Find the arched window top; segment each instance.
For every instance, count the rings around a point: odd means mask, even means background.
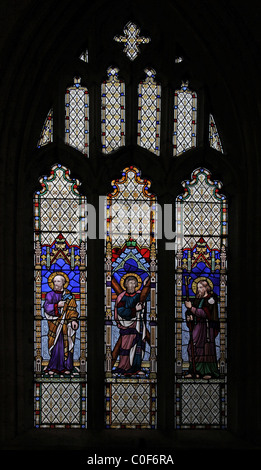
[[[142,179],[140,170],[136,166],[131,166],[126,168],[122,172],[122,176],[120,179],[116,179],[112,181],[113,193],[108,194],[113,198],[120,198],[137,200],[141,198],[142,196],[148,198],[152,198],[156,197],[152,194],[148,192],[151,185],[150,181],[146,179]]]
[[[41,190],[36,192],[35,199],[35,233],[39,235],[40,243],[51,243],[62,232],[68,233],[68,243],[77,243],[81,240],[85,240],[85,215],[84,197],[80,195],[78,190],[80,183],[77,179],[70,178],[70,171],[64,166],[58,164],[52,167],[49,176],[42,177],[39,181],[42,186]]]
[[[227,244],[228,223],[227,218],[227,204],[226,197],[219,192],[223,184],[217,180],[212,180],[210,171],[205,168],[198,168],[193,173],[190,181],[187,180],[182,182],[185,192],[177,197],[177,228],[179,236],[183,238],[184,245],[192,248],[203,235],[211,248],[215,247],[220,248],[220,243]]]
[[[52,197],[54,198],[61,194],[64,197],[73,196],[77,197],[79,194],[78,186],[79,187],[81,183],[76,179],[72,179],[70,176],[70,170],[64,166],[60,164],[56,164],[51,168],[50,175],[41,177],[39,181],[42,186],[42,190],[37,192],[41,197]]]
[[[208,169],[200,167],[193,171],[191,176],[191,180],[185,180],[180,184],[185,188],[183,195],[179,195],[177,199],[182,199],[188,201],[190,200],[195,202],[203,200],[207,202],[214,202],[217,200],[225,201],[225,196],[219,193],[219,191],[222,187],[222,183],[220,181],[211,179],[212,176],[210,171]]]
[[[163,148],[168,149],[169,157],[180,156],[188,151],[206,143],[221,153],[224,153],[222,144],[213,113],[209,114],[202,109],[201,96],[202,92],[192,89],[187,79],[181,79],[179,88],[171,90],[170,81],[174,77],[168,76],[169,84],[163,87],[156,78],[157,63],[153,69],[148,63],[142,63],[145,74],[144,79],[138,78],[138,72],[135,66],[126,69],[123,61],[116,54],[114,58],[115,64],[106,69],[108,78],[104,79],[101,67],[99,89],[91,88],[92,100],[89,104],[89,90],[81,83],[81,77],[75,77],[73,84],[66,89],[65,100],[65,143],[76,149],[88,157],[95,158],[97,151],[105,155],[115,152],[123,147],[134,143],[160,157]],[[149,43],[151,39],[140,35],[140,29],[131,21],[126,24],[124,30],[125,36],[114,36],[114,40],[125,45],[124,51],[129,59],[133,62],[140,53],[140,45]],[[56,123],[60,122],[59,112],[56,107],[49,112],[43,126],[38,143],[39,148],[51,143],[59,132],[59,126],[53,131],[53,115]],[[89,51],[85,48],[78,57],[82,61],[81,70],[88,67],[88,79],[90,83],[96,83],[99,78],[91,60],[89,63]],[[178,55],[174,57],[176,75],[175,82],[180,79],[179,63],[183,62],[183,57]],[[95,125],[97,120],[101,122],[100,128]],[[121,76],[119,64],[122,64],[123,71]],[[162,116],[165,120],[165,125],[163,130],[162,123]],[[92,144],[94,151],[90,152],[90,144]],[[92,127],[89,126],[90,118],[91,113]],[[168,144],[172,139],[172,149]],[[167,120],[171,118],[170,127]],[[171,98],[166,100],[168,93]],[[100,104],[99,111],[96,103]],[[162,100],[162,93],[166,95]],[[165,129],[169,129],[169,136]]]
[[[113,192],[109,193],[107,198],[111,213],[107,219],[107,235],[112,238],[113,245],[122,246],[131,239],[140,246],[149,246],[155,238],[155,218],[150,216],[155,209],[151,209],[155,201],[155,195],[149,192],[150,185],[150,181],[141,178],[140,171],[135,167],[128,167],[123,170],[121,178],[112,181]]]

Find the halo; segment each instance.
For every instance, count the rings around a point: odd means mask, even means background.
[[[50,275],[48,279],[48,284],[52,290],[54,286],[53,282],[54,276],[55,278],[58,274],[59,275],[63,277],[64,277],[65,281],[64,288],[67,288],[69,284],[69,279],[68,275],[63,272],[58,271],[51,274]]]
[[[195,294],[196,294],[197,290],[197,286],[199,282],[206,280],[209,284],[212,290],[213,290],[213,283],[208,277],[203,276],[196,278],[192,283],[192,289]]]
[[[124,283],[126,279],[127,278],[131,276],[131,277],[135,277],[137,279],[138,285],[135,289],[135,291],[139,290],[142,284],[142,280],[140,276],[135,273],[127,273],[121,277],[120,283],[121,287],[125,290]]]

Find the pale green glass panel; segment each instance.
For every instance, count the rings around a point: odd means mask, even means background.
[[[139,84],[138,89],[138,115],[137,138],[137,144],[158,155],[160,154],[160,124],[161,102],[161,87],[155,80],[155,71],[152,69],[145,69],[146,79]]]
[[[65,96],[65,143],[75,148],[87,156],[89,156],[89,96],[87,88],[81,85],[81,78],[74,78],[74,85],[67,88]]]
[[[101,86],[101,131],[102,151],[105,153],[109,153],[125,145],[125,85],[123,81],[118,78],[119,69],[111,67],[107,70],[108,76],[108,80],[104,81]]]
[[[180,89],[175,91],[174,100],[174,120],[173,143],[173,156],[180,155],[184,152],[192,148],[196,147],[197,121],[197,96],[195,92],[188,89],[188,82],[183,82]]]

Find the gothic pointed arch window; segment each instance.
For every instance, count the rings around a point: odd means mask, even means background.
[[[35,289],[35,424],[36,428],[85,428],[87,423],[86,397],[87,385],[86,379],[87,333],[86,262],[86,241],[85,236],[86,198],[78,193],[79,181],[71,178],[69,169],[59,164],[52,167],[50,175],[39,179],[42,189],[36,192],[34,198]]]
[[[156,198],[149,190],[151,182],[141,178],[140,171],[135,167],[128,167],[123,170],[121,177],[112,182],[113,191],[107,196],[106,205],[106,217],[107,223],[105,253],[106,267],[105,348],[106,352],[105,371],[106,409],[106,428],[121,428],[156,429],[156,407],[157,399],[156,362],[157,334],[156,267],[157,263],[156,246]]]
[[[205,168],[198,168],[192,173],[191,180],[183,182],[184,193],[176,199],[176,229],[181,241],[176,256],[176,267],[175,350],[175,400],[175,420],[177,429],[194,428],[215,428],[224,429],[226,425],[226,408],[227,404],[226,389],[226,283],[227,268],[226,257],[228,233],[227,203],[226,198],[220,191],[222,185],[220,181],[212,180],[212,174]]]
[[[205,145],[219,151],[213,158],[224,158],[223,148],[213,114],[207,115],[203,112],[198,91],[178,70],[184,58],[172,57],[176,77],[167,77],[161,66],[142,57],[143,51],[152,46],[153,38],[141,34],[141,29],[131,21],[124,27],[124,35],[111,37],[115,50],[112,62],[110,57],[96,68],[91,50],[78,49],[80,78],[77,71],[69,72],[74,81],[62,89],[62,117],[58,105],[52,107],[39,134],[38,148],[46,147],[55,140],[64,143],[69,164],[78,151],[77,173],[81,180],[93,179],[91,196],[101,195],[103,188],[112,185],[111,193],[106,193],[106,206],[102,216],[106,224],[105,253],[104,375],[101,381],[104,385],[105,415],[103,423],[106,428],[155,429],[158,425],[158,370],[157,317],[163,318],[162,297],[158,303],[157,293],[158,283],[157,277],[159,229],[156,194],[150,191],[152,183],[163,193],[173,193],[174,183],[165,171],[184,170],[182,155],[189,151],[192,160],[194,149],[205,150]],[[35,421],[36,427],[87,427],[87,386],[86,366],[87,348],[87,273],[86,250],[87,246],[86,183],[80,195],[79,181],[71,178],[69,169],[62,163],[52,167],[50,176],[41,179],[42,189],[35,194]],[[175,428],[224,428],[226,424],[226,285],[227,211],[226,201],[219,193],[221,183],[212,180],[211,172],[204,168],[199,168],[192,173],[191,180],[183,183],[185,193],[176,199],[176,233],[182,242],[176,253],[176,296],[170,309],[175,315],[175,356],[173,360],[173,371],[175,366],[175,410]],[[200,280],[208,280],[218,312],[219,332],[215,340],[218,375],[207,380],[203,377],[184,377],[190,366],[189,333],[184,310],[185,301],[192,301]],[[52,351],[57,348],[59,333],[66,329],[63,321],[63,307],[56,301],[53,313],[56,324],[51,323],[51,314],[45,311],[46,299],[52,294],[56,272],[66,281],[66,289],[73,293],[77,315],[78,327],[73,334],[72,370],[49,368]],[[104,266],[92,261],[88,267],[91,273],[104,273]],[[94,299],[90,315],[97,314],[97,298]],[[90,86],[86,87],[83,81],[88,72]],[[161,276],[165,281],[169,273],[162,269]],[[102,296],[104,284],[95,287]],[[67,396],[73,397],[69,409],[66,400]],[[92,246],[97,247],[98,243],[93,235]],[[89,225],[88,231],[95,234],[95,228]],[[53,116],[61,125],[53,126]],[[66,331],[65,340],[69,348],[69,337]],[[168,203],[173,204],[173,199],[168,196]],[[201,114],[198,120],[198,110],[201,105]],[[96,353],[101,343],[97,340]],[[197,139],[199,132],[204,139]]]

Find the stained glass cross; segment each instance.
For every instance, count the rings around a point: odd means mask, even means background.
[[[124,32],[125,36],[115,36],[114,39],[116,42],[120,42],[125,44],[124,52],[125,52],[127,56],[130,60],[134,60],[140,52],[139,47],[140,44],[145,44],[149,43],[151,39],[146,37],[141,37],[139,36],[140,30],[134,23],[130,22],[128,22],[124,28]]]

